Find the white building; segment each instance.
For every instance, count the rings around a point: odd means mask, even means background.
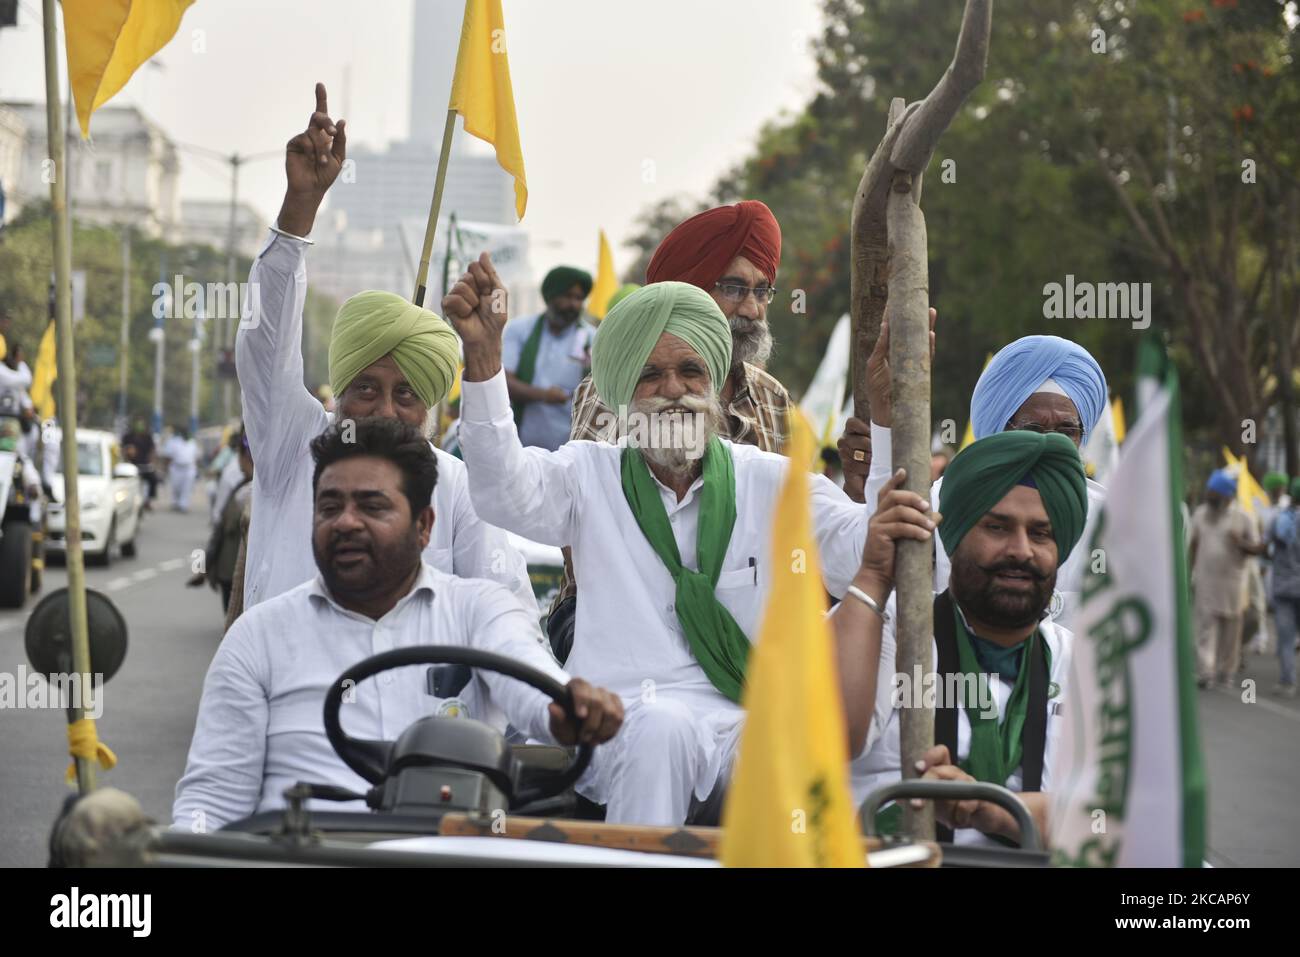
[[[95,112],[92,123],[92,139],[83,141],[76,132],[70,137],[67,162],[73,215],[76,220],[109,226],[129,222],[148,235],[174,234],[180,224],[178,151],[162,130],[135,107],[106,105]],[[16,189],[9,196],[9,203],[19,207],[28,202],[49,199],[45,104],[12,102],[0,104],[24,121],[27,131]]]
[[[184,199],[181,203],[181,224],[180,241],[184,243],[205,244],[222,251],[227,249],[230,226],[230,203],[224,200]],[[248,204],[240,203],[236,205],[235,246],[237,255],[251,259],[256,256],[265,237],[270,220]]]
[[[27,132],[27,123],[18,113],[0,104],[0,194],[3,198],[3,209],[0,215],[0,226],[10,221],[17,215],[20,208],[17,197],[21,176]]]

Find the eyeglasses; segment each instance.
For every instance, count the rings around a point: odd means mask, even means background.
[[[740,283],[726,282],[719,282],[714,285],[727,300],[734,302],[743,302],[751,292],[758,302],[771,304],[778,290],[771,286],[760,286],[751,288]]]
[[[1045,428],[1039,423],[1035,422],[1016,423],[1011,421],[1008,426],[1008,430],[1019,430],[1035,432],[1041,434],[1055,432],[1064,435],[1077,445],[1081,441],[1083,434],[1082,425],[1076,422],[1072,423],[1068,422],[1051,429]]]

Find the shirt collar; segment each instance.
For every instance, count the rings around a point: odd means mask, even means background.
[[[436,595],[436,570],[426,562],[421,561],[421,571],[412,587],[394,606],[384,617],[394,614],[417,595],[426,591],[431,598]],[[349,610],[340,605],[329,592],[319,571],[311,583],[308,593],[310,600],[314,602],[324,602],[341,614],[352,617],[363,618],[368,621],[372,620]]]

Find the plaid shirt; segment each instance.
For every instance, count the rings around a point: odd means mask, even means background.
[[[787,390],[777,379],[759,367],[744,363],[744,378],[725,409],[729,430],[728,438],[737,443],[754,445],[765,451],[782,452],[786,436],[787,414],[791,407],[791,400]],[[617,442],[617,419],[597,396],[591,376],[587,375],[575,390],[570,440],[587,440],[611,443]],[[560,602],[577,592],[571,564],[566,549],[564,582],[551,607],[552,613]],[[606,416],[604,429],[596,427],[602,415]]]
[[[725,410],[729,428],[728,438],[737,443],[755,445],[764,451],[781,452],[785,441],[786,416],[791,406],[789,394],[783,385],[766,371],[747,363],[743,366],[744,378]],[[570,439],[599,441],[613,444],[617,440],[617,419],[596,395],[592,379],[589,374],[575,390]],[[606,416],[604,429],[596,427],[602,415]]]

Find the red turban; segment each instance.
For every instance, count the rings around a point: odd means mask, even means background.
[[[761,271],[770,284],[774,284],[780,259],[781,235],[779,224],[769,208],[761,201],[747,200],[734,205],[714,208],[700,213],[679,224],[663,239],[652,258],[646,272],[646,283],[666,281],[687,282],[710,292],[733,259],[742,255]]]

